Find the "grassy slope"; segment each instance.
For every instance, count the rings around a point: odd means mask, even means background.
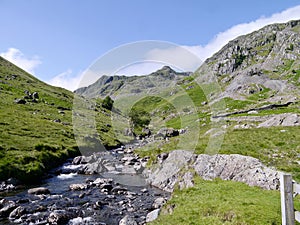
[[[281,224],[280,219],[280,199],[279,192],[275,191],[266,191],[239,183],[228,181],[204,181],[198,179],[194,188],[182,191],[176,191],[173,195],[172,200],[167,204],[166,208],[170,208],[172,204],[176,205],[174,212],[171,214],[164,212],[154,224]],[[300,168],[298,163],[300,140],[299,127],[277,127],[245,129],[233,129],[236,122],[224,120],[222,125],[226,125],[227,127],[222,145],[218,152],[224,154],[239,154],[251,156],[259,159],[268,166],[281,170],[292,173],[295,180],[300,181]],[[136,150],[141,156],[150,155],[153,161],[156,159],[156,155],[163,152],[167,152],[178,148],[178,144],[181,139],[190,137],[192,132],[199,131],[199,139],[190,141],[196,141],[195,153],[200,154],[205,152],[210,136],[205,134],[209,130],[214,126],[210,121],[210,106],[200,104],[207,99],[192,80],[191,83],[180,84],[183,88],[190,86],[195,86],[186,91],[197,107],[197,112],[181,114],[171,119],[167,119],[163,122],[165,126],[177,128],[184,128],[188,126],[188,133],[171,139],[167,142],[163,141],[154,143]],[[245,101],[235,100],[228,98],[225,99],[226,105],[229,111],[240,110],[268,104],[262,102],[269,97],[263,89],[264,95],[260,96],[260,102],[257,101],[257,93],[249,96]],[[293,104],[288,107],[271,110],[262,111],[254,116],[261,116],[289,112],[300,113],[299,104]],[[166,101],[159,104],[151,104],[151,99],[147,104],[145,99],[139,104],[148,106],[149,109],[162,108]],[[181,102],[175,99],[182,97],[182,93],[169,98],[170,104],[174,101]],[[299,209],[299,199],[295,204]],[[195,113],[199,119],[195,120]],[[181,125],[185,120],[185,126]]]
[[[250,187],[247,185],[242,183],[229,181],[223,181],[219,179],[212,181],[205,181],[198,178],[194,187],[183,190],[182,191],[176,190],[173,194],[172,198],[162,210],[160,217],[155,221],[150,224],[155,225],[184,225],[188,224],[215,225],[227,224],[242,225],[251,225],[255,224],[264,225],[281,225],[280,193],[277,191],[270,191],[262,190],[257,187]],[[300,201],[296,201],[295,206],[298,210],[300,206]]]
[[[45,171],[63,162],[67,158],[79,154],[74,137],[72,123],[72,115],[73,93],[64,89],[50,86],[40,81],[24,71],[0,57],[0,151],[0,179],[6,179],[12,176],[27,182],[33,182],[38,180]],[[13,102],[17,98],[23,98],[25,90],[39,93],[39,99],[37,103],[28,102],[24,105]],[[100,130],[102,125],[100,122],[104,121],[109,124],[109,118],[102,113],[99,113],[97,119],[99,123],[98,129]],[[104,137],[106,143],[110,143],[114,144],[113,137]],[[52,121],[56,119],[62,120],[60,124]]]

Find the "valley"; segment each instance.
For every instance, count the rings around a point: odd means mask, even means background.
[[[91,224],[100,224],[100,216],[108,224],[144,224],[148,213],[158,208],[161,214],[151,224],[281,224],[280,211],[279,174],[283,172],[292,174],[295,181],[300,182],[300,102],[300,20],[282,24],[273,24],[231,41],[218,52],[204,62],[195,72],[178,72],[167,65],[146,76],[102,76],[95,83],[72,92],[45,84],[1,57],[0,60],[0,133],[0,178],[2,182],[0,196],[0,211],[7,206],[7,194],[29,186],[40,187],[52,172],[68,160],[69,165],[79,165],[77,169],[66,172],[58,171],[54,176],[74,174],[75,178],[81,177],[76,188],[79,194],[69,190],[70,183],[62,184],[67,196],[62,192],[45,193],[40,197],[29,195],[30,200],[43,201],[44,209],[30,211],[27,215],[40,212],[42,224],[55,224],[50,217],[50,211],[74,207],[77,213],[70,215],[59,224],[77,224],[69,222],[80,215],[81,219],[91,217]],[[122,195],[113,200],[103,199],[101,208],[97,200],[110,196],[113,189],[119,186],[118,175],[132,176],[131,183],[139,176],[144,183],[141,188],[123,190]],[[61,202],[61,206],[50,208],[54,201],[46,202],[57,195],[61,195],[68,200]],[[6,223],[28,223],[30,215],[22,220],[20,216]],[[106,220],[119,212],[116,206],[121,200],[123,209],[113,221]],[[152,207],[157,197],[163,197],[164,203],[157,207]],[[127,215],[135,222],[119,223]],[[136,200],[146,203],[142,205],[127,205]],[[98,184],[94,183],[99,178],[112,180]],[[300,209],[300,200],[297,196],[294,207]],[[103,191],[103,183],[112,190]],[[10,212],[1,217],[7,218],[15,206]],[[111,204],[115,208],[109,212]],[[143,187],[150,191],[142,192]],[[134,147],[127,147],[133,143]],[[111,172],[108,177],[103,176]]]

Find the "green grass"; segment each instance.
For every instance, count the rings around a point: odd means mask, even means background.
[[[277,225],[281,224],[280,194],[279,191],[269,191],[263,190],[257,187],[250,187],[247,185],[242,183],[230,181],[223,181],[219,179],[212,181],[205,181],[199,178],[196,178],[194,187],[183,190],[175,190],[170,201],[164,206],[158,219],[151,223],[151,225],[184,225],[188,224],[219,225],[225,224],[240,225]],[[296,201],[294,206],[298,207],[300,206],[300,202]]]
[[[217,152],[221,154],[240,154],[254,157],[260,160],[268,166],[284,171],[292,173],[295,180],[300,181],[300,167],[298,163],[300,151],[300,136],[299,127],[271,127],[269,128],[239,129],[237,130],[228,129],[226,133],[221,148]],[[206,145],[200,143],[207,143],[210,136],[201,136],[195,152],[199,154],[205,152]],[[281,131],[285,129],[285,133]]]
[[[43,174],[48,170],[58,165],[68,158],[80,154],[74,137],[72,121],[73,93],[64,89],[50,86],[44,83],[12,64],[0,57],[0,152],[0,181],[11,177],[15,177],[23,181],[30,183],[39,181]],[[114,145],[117,143],[109,128],[106,132],[100,132],[103,127],[110,123],[110,118],[108,111],[99,106],[97,109],[99,112],[96,117],[98,132],[103,143],[107,146]],[[24,90],[39,93],[39,98],[37,104],[29,101],[25,105],[15,103],[14,100],[25,96]],[[54,120],[60,120],[61,122],[54,122]]]

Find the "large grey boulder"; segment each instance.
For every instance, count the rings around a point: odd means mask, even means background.
[[[169,153],[167,158],[165,160],[161,160],[149,171],[144,170],[144,174],[147,178],[148,183],[154,186],[169,192],[173,191],[177,183],[180,189],[194,186],[194,177],[196,174],[206,180],[212,180],[216,178],[220,178],[224,180],[230,180],[242,182],[252,186],[258,186],[265,189],[272,190],[279,189],[279,182],[280,172],[265,166],[259,160],[252,157],[235,154],[229,155],[223,155],[219,154],[215,155],[210,155],[204,154],[196,155],[189,151],[177,150]]]
[[[198,156],[196,161],[192,166],[198,175],[204,179],[211,180],[215,178],[220,178],[224,180],[228,180],[239,181],[247,184],[251,186],[258,186],[270,190],[274,190],[279,188],[279,181],[280,173],[265,166],[257,159],[248,156],[244,156],[236,154],[228,155],[211,155],[213,156],[203,154]]]
[[[160,209],[156,209],[147,214],[146,219],[147,224],[149,222],[151,222],[157,219],[160,211]]]
[[[104,159],[100,158],[98,160],[92,163],[88,163],[83,166],[83,167],[79,169],[78,173],[81,174],[91,175],[94,174],[98,174],[102,172],[106,171],[106,169],[104,165]]]

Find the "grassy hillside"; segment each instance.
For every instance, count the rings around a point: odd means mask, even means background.
[[[184,87],[194,86],[184,94],[195,100],[196,112],[172,111],[173,116],[164,115],[164,120],[160,119],[160,126],[172,127],[178,129],[188,127],[188,133],[180,136],[172,138],[168,141],[157,141],[136,151],[143,156],[148,155],[155,157],[156,153],[178,149],[178,144],[181,139],[187,140],[183,149],[189,149],[189,141],[188,137],[197,135],[197,139],[190,141],[196,143],[194,149],[197,154],[207,153],[207,146],[211,138],[211,132],[215,128],[220,129],[224,128],[224,138],[219,149],[215,149],[215,153],[230,154],[239,154],[251,156],[259,159],[267,165],[284,171],[291,172],[294,176],[294,178],[300,181],[299,157],[300,151],[300,137],[299,126],[291,127],[278,127],[239,129],[234,128],[238,123],[230,118],[240,118],[244,116],[250,116],[246,113],[238,115],[233,115],[216,122],[212,122],[211,111],[212,106],[208,105],[201,105],[201,102],[205,101],[206,97],[202,91],[199,91],[200,87],[192,81],[188,81],[191,83],[179,84]],[[242,110],[254,108],[261,105],[268,105],[268,102],[261,103],[261,102],[245,100],[237,100],[226,98],[224,101],[228,112],[234,112],[237,110]],[[177,103],[183,94],[178,94],[171,96],[168,100],[157,102],[153,104],[150,97],[144,99],[137,103],[135,107],[141,106],[141,108],[148,109],[150,113],[155,112],[164,107],[167,103],[172,105],[175,100]],[[263,116],[279,114],[291,112],[300,114],[300,107],[298,102],[285,107],[263,110],[253,115],[258,117]]]
[[[0,152],[0,180],[6,179],[10,177],[15,177],[26,182],[31,182],[38,181],[45,171],[56,166],[61,163],[67,158],[80,154],[74,138],[72,120],[73,93],[64,89],[50,86],[42,82],[11,63],[0,57]],[[97,117],[97,128],[99,131],[110,122],[109,111],[103,108],[99,103]],[[113,145],[118,144],[113,135],[106,135],[112,131],[106,128],[105,132],[100,132],[100,136],[106,145]],[[26,104],[17,104],[16,99],[26,100]],[[39,94],[33,98],[29,97],[35,92]]]

